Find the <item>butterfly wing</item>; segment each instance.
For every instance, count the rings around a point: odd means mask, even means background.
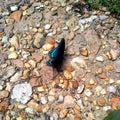
[[[49,54],[48,52],[50,58],[53,59],[57,57],[58,53],[57,47],[53,48],[50,52],[49,50]]]
[[[65,46],[65,42],[64,38],[63,38],[57,47],[53,49],[48,53],[51,59],[47,62],[47,65],[51,66],[55,68],[59,71],[62,65],[64,53]]]

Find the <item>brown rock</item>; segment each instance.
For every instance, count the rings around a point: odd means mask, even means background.
[[[54,76],[53,72],[53,68],[49,66],[43,66],[41,69],[40,74],[41,72],[41,78],[43,82],[44,83],[45,83],[50,80],[52,80]]]
[[[91,89],[92,88],[92,84],[88,83],[86,84],[86,88]]]
[[[23,72],[23,74],[21,78],[23,79],[27,79],[29,76],[30,70],[29,69],[25,69]]]
[[[41,82],[41,78],[39,77],[33,77],[30,79],[30,83],[32,87],[40,86],[42,83]]]
[[[18,67],[23,68],[23,61],[19,59],[15,59],[17,60],[12,60],[12,63],[16,65]]]
[[[50,44],[55,44],[55,39],[52,37],[48,36],[46,39],[46,42]]]
[[[37,53],[35,53],[31,56],[38,62],[40,62],[42,60],[43,56]]]
[[[14,12],[9,16],[17,22],[19,22],[21,19],[22,15],[22,11],[18,10]]]
[[[73,81],[72,83],[72,87],[75,89],[79,88],[78,87],[78,82],[77,81]]]
[[[113,66],[111,65],[107,65],[106,64],[105,69],[109,71],[113,70]]]
[[[113,109],[120,109],[120,98],[118,97],[112,97],[112,99],[110,101],[111,104]]]
[[[72,40],[73,39],[75,35],[74,36],[74,31],[73,33],[72,31],[68,33],[67,38],[67,39]]]
[[[87,58],[88,54],[88,50],[85,48],[84,48],[80,50],[81,55],[86,56]]]
[[[72,75],[69,71],[65,70],[64,71],[64,75],[66,79],[71,79],[72,77]]]
[[[69,80],[64,80],[64,87],[67,88],[68,88],[69,84]]]
[[[3,98],[7,98],[9,95],[9,91],[5,90],[1,90],[3,91],[0,91],[0,99]]]
[[[74,99],[71,95],[67,95],[66,97],[65,95],[63,106],[66,108],[73,107],[75,103],[74,100]]]
[[[99,99],[98,97],[97,104],[101,107],[105,106],[106,102],[106,99],[102,97],[100,97]]]
[[[62,109],[60,112],[60,118],[63,118],[61,119],[65,118],[68,112],[68,109]]]
[[[8,109],[8,102],[2,101],[4,102],[0,102],[0,112],[6,112]]]

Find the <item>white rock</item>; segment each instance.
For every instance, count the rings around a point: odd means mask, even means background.
[[[79,69],[79,67],[87,69],[87,65],[84,59],[83,59],[79,57],[75,57],[77,58],[73,58],[71,62],[72,66],[74,66],[74,67]]]
[[[96,56],[96,60],[100,62],[103,62],[104,60],[102,56],[98,56],[97,58]]]
[[[53,96],[48,96],[48,100],[49,102],[53,102],[55,99],[55,97]]]
[[[26,57],[30,56],[30,53],[25,51],[22,52],[22,57],[24,58],[28,58]]]
[[[15,5],[10,7],[11,11],[16,11],[18,9],[18,5]]]
[[[86,96],[89,97],[93,94],[92,93],[89,89],[86,89],[85,92]]]
[[[27,113],[34,114],[34,109],[31,107],[27,107],[25,110]]]
[[[84,105],[83,104],[82,99],[79,99],[77,102],[77,104],[81,107],[79,108],[84,109]]]
[[[15,51],[13,52],[12,52],[8,55],[8,59],[15,59],[19,56],[18,55]]]
[[[10,82],[15,82],[19,81],[21,76],[22,76],[22,71],[19,71],[13,75],[10,79]]]
[[[47,102],[47,98],[45,97],[41,97],[41,102],[42,104],[46,104]]]
[[[108,16],[104,15],[100,15],[100,20],[102,20],[102,21],[108,18]]]
[[[11,99],[17,99],[15,100],[24,104],[28,102],[29,99],[30,101],[30,97],[32,93],[32,88],[30,84],[26,82],[24,83],[15,85],[13,89],[13,92],[11,96]]]
[[[1,86],[0,84],[0,90],[4,89],[3,88],[2,84]]]
[[[105,106],[104,105],[103,110],[107,112],[107,111],[112,109],[112,107],[110,106]]]
[[[36,62],[33,60],[29,60],[28,62],[34,69],[36,66]]]
[[[82,93],[85,87],[84,83],[83,85],[78,86],[77,92],[80,94]]]
[[[2,42],[5,43],[9,42],[8,41],[8,37],[7,36],[3,36],[2,38]]]
[[[51,24],[46,24],[44,28],[46,29],[44,30],[49,30],[51,28]]]
[[[58,115],[56,111],[54,111],[52,115],[54,119],[54,120],[58,120]]]
[[[79,20],[79,24],[83,24],[88,23],[94,22],[93,21],[98,19],[98,16],[94,15],[93,15],[88,18],[83,19]]]
[[[115,93],[117,91],[115,87],[113,86],[109,86],[107,89],[107,91],[111,93]]]
[[[63,95],[59,95],[58,100],[58,102],[63,102],[64,98]]]

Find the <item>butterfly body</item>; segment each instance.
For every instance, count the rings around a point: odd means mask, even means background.
[[[61,68],[63,60],[65,47],[65,42],[64,37],[60,42],[57,47],[53,48],[48,54],[49,54],[50,59],[47,63],[47,65],[52,66],[52,67],[57,69],[59,71]]]

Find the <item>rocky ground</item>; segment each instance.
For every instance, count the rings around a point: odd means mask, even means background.
[[[111,110],[120,109],[120,31],[119,20],[113,17],[107,9],[103,7],[99,10],[93,10],[83,2],[80,5],[79,0],[7,0],[1,0],[0,3],[0,120],[102,120]],[[63,71],[59,73],[54,69],[46,64],[49,59],[48,52],[58,44],[61,38],[65,38],[65,48],[64,63],[62,67]]]

